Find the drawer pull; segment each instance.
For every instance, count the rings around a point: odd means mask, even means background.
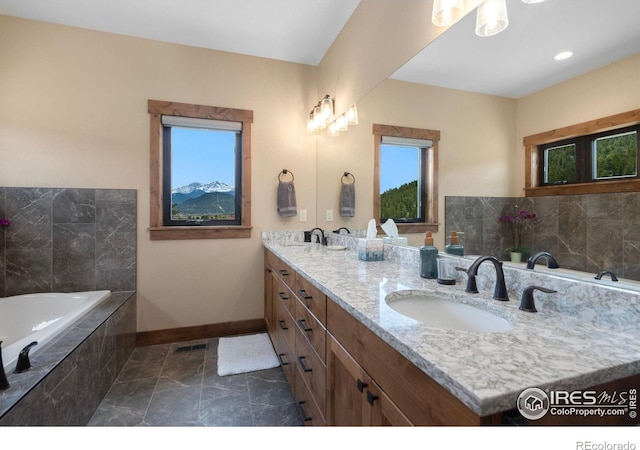
[[[361,394],[364,390],[368,385],[369,384],[365,382],[358,378],[357,381],[357,388]]]
[[[307,326],[306,323],[305,319],[299,319],[298,322],[303,331],[308,332],[313,331],[313,328]]]
[[[378,395],[374,394],[370,391],[367,391],[367,402],[372,406],[373,406],[375,399],[376,401],[379,397]]]
[[[288,330],[288,326],[287,328],[286,324],[284,320],[279,320],[279,323],[282,330]]]
[[[299,293],[302,297],[305,300],[309,300],[313,299],[313,297],[305,292],[307,291],[303,289],[299,289]]]
[[[289,300],[289,297],[286,296],[285,292],[279,292],[278,294],[280,298],[280,299],[284,301]]]
[[[286,355],[283,353],[279,354],[278,353],[278,358],[280,362],[281,365],[284,366],[288,365],[289,363],[283,360],[283,357]]]
[[[308,368],[304,362],[305,357],[304,356],[300,356],[299,358],[298,356],[298,361],[301,367],[304,372],[310,372],[313,370],[310,368]]]
[[[279,271],[282,276],[289,276],[289,274],[287,270],[285,269],[280,269]]]
[[[297,401],[298,408],[304,422],[307,422],[312,420],[312,417],[308,416],[305,411],[303,407],[303,406],[305,403],[305,401],[299,401],[298,403]]]

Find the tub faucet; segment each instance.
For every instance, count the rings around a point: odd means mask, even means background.
[[[598,273],[594,278],[597,280],[601,280],[602,276],[607,275],[609,275],[610,276],[612,281],[617,282],[618,280],[616,276],[613,272],[605,270]]]
[[[547,267],[551,269],[556,269],[560,267],[557,262],[550,253],[546,252],[540,252],[528,258],[526,269],[533,269],[537,261],[541,258],[546,259],[547,263]]]
[[[324,230],[323,230],[320,228],[317,227],[310,230],[310,235],[312,236],[315,231],[319,231],[321,235],[321,236],[317,237],[320,239],[315,242],[320,242],[321,244],[326,246],[328,242],[327,243],[327,238],[325,237]]]
[[[29,344],[23,348],[19,354],[17,364],[14,373],[20,373],[24,372],[28,370],[32,367],[29,358],[29,352],[31,348],[39,343],[35,341]]]
[[[468,276],[467,285],[465,291],[471,293],[478,293],[476,281],[477,272],[479,267],[484,261],[491,261],[496,271],[496,282],[493,299],[503,301],[509,301],[502,264],[498,259],[492,256],[481,256],[476,259],[466,271]]]

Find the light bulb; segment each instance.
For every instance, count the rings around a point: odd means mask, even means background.
[[[432,13],[432,21],[435,26],[448,26],[452,25],[462,18],[464,14],[464,0],[435,0],[434,3]]]
[[[499,33],[508,27],[508,18],[505,0],[487,0],[479,6],[477,10],[476,29],[476,34],[482,37],[491,36]]]

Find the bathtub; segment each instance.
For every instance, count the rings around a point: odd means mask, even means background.
[[[45,293],[29,294],[0,298],[0,339],[2,343],[2,351],[3,365],[7,374],[14,370],[20,350],[32,342],[37,341],[38,345],[31,349],[30,354],[35,353],[52,339],[85,313],[110,297],[111,291],[104,290],[98,291],[71,293]]]

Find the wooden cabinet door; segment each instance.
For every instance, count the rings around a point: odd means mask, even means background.
[[[368,415],[370,408],[366,401],[366,388],[370,385],[371,381],[368,375],[337,341],[332,336],[328,334],[327,363],[327,424],[341,426],[352,426],[365,425],[369,420],[364,418]]]
[[[371,422],[367,425],[378,426],[411,426],[413,425],[405,415],[400,410],[397,406],[379,386],[373,380],[367,391],[367,401],[371,408],[369,418]]]
[[[273,296],[274,276],[272,267],[268,263],[268,258],[265,257],[264,278],[264,315],[265,325],[272,340],[275,340],[275,328],[274,330],[275,318]]]

